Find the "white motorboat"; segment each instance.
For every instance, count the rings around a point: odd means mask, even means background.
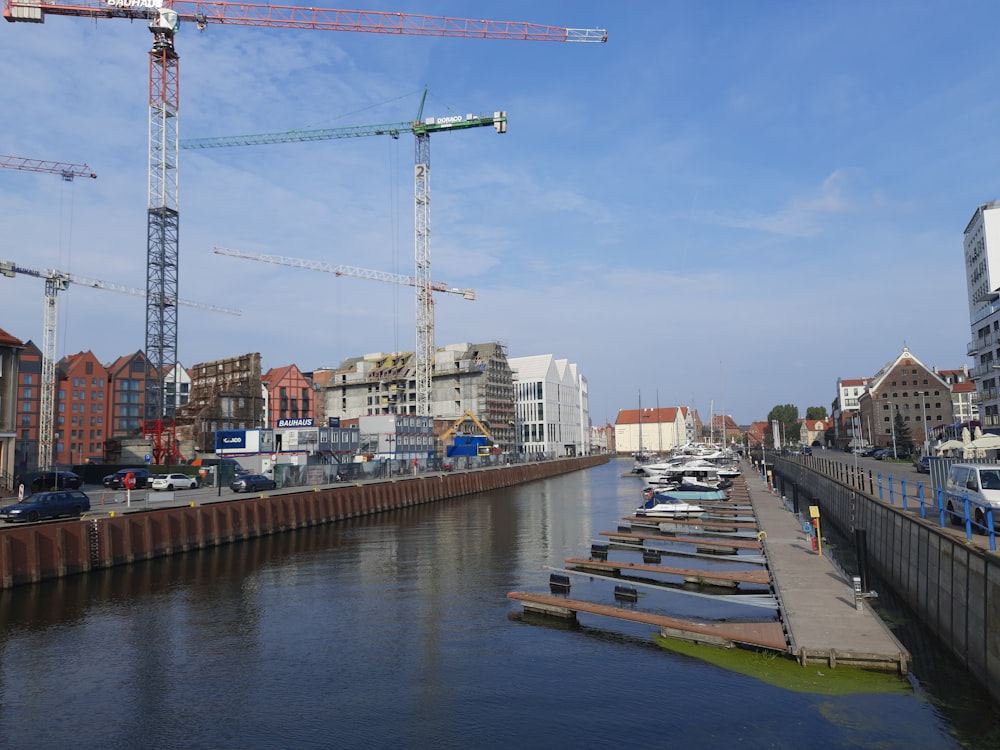
[[[634,512],[636,516],[676,519],[681,519],[697,517],[707,513],[706,509],[698,505],[688,503],[683,500],[666,495],[658,494],[648,500]]]
[[[724,489],[731,486],[731,481],[721,477],[718,467],[708,462],[696,461],[689,461],[666,468],[659,472],[643,478],[645,486],[661,490],[679,486],[685,482],[696,483],[700,486],[709,486],[713,489]]]

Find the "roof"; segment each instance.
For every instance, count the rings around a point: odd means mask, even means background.
[[[669,423],[678,421],[679,417],[683,421],[683,414],[678,407],[666,407],[655,409],[641,409],[641,423]],[[615,422],[616,425],[636,424],[640,424],[640,410],[634,409],[632,410],[620,410]]]
[[[23,346],[25,342],[23,342],[7,332],[4,329],[0,328],[0,346],[19,347]]]

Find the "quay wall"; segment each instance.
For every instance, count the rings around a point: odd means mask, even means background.
[[[775,463],[776,485],[786,497],[793,497],[798,507],[805,512],[809,504],[820,507],[821,523],[833,522],[847,539],[856,541],[863,536],[866,548],[857,552],[866,556],[868,565],[892,588],[986,688],[994,700],[1000,701],[1000,557],[983,546],[985,537],[979,536],[979,544],[941,527],[939,514],[933,503],[925,519],[912,507],[907,509],[878,498],[870,476],[816,462],[801,462],[779,458]],[[865,535],[856,535],[854,530],[865,530]]]
[[[449,473],[421,475],[378,482],[339,485],[265,496],[239,496],[231,500],[111,515],[95,515],[65,521],[0,528],[0,590],[28,584],[288,531],[299,528],[345,520],[527,483],[589,468],[610,461],[609,455],[599,455]]]

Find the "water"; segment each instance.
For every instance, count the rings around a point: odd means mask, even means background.
[[[965,695],[961,707],[942,701],[915,676],[908,694],[827,697],[792,692],[655,647],[649,627],[581,616],[583,627],[577,630],[523,623],[520,606],[505,597],[512,590],[547,591],[548,566],[562,567],[566,556],[587,557],[591,542],[639,504],[638,484],[618,477],[625,464],[613,462],[598,469],[494,493],[274,537],[0,594],[0,748],[475,748],[684,747],[932,748],[993,747],[974,738],[996,725],[993,707]],[[665,594],[648,598],[665,611],[674,608]],[[920,647],[937,655],[926,663],[942,660],[933,642]],[[682,610],[712,605],[679,601]]]

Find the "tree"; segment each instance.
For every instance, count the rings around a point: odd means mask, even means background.
[[[895,447],[908,453],[913,452],[913,443],[910,428],[900,412],[896,411],[894,418]]]
[[[827,417],[827,411],[825,406],[809,406],[806,411],[806,420],[825,420]]]
[[[798,407],[791,404],[786,404],[773,407],[769,413],[767,418],[769,426],[776,420],[779,424],[779,439],[783,444],[798,443],[800,431],[798,419]]]

